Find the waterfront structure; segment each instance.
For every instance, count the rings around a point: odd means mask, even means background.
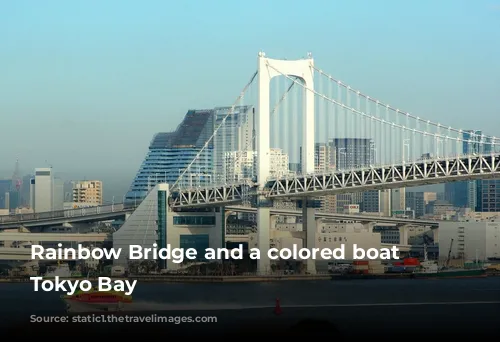
[[[113,242],[114,248],[123,248],[119,259],[113,261],[115,265],[126,266],[133,260],[129,260],[129,245],[139,245],[145,248],[152,248],[155,242],[159,248],[166,248],[168,244],[172,248],[193,248],[197,250],[198,260],[204,260],[205,248],[220,248],[224,246],[224,213],[218,208],[209,208],[191,212],[175,212],[168,206],[169,190],[169,184],[158,184],[152,189],[135,210],[127,219],[118,231],[113,234]],[[172,270],[178,269],[183,266],[170,260],[160,261],[160,267]]]
[[[360,223],[347,223],[323,221],[317,223],[314,234],[315,238],[314,247],[322,249],[326,248],[331,249],[339,248],[344,244],[345,252],[345,260],[353,260],[353,246],[355,243],[358,247],[366,250],[370,248],[381,249],[381,238],[380,233],[374,232],[371,228]],[[298,249],[305,248],[306,234],[301,223],[271,223],[270,232],[270,248],[276,248],[280,249],[287,248],[292,249],[296,248]],[[328,272],[328,263],[333,260],[320,260],[315,260],[316,266],[316,271]],[[249,248],[257,248],[257,233],[249,233]],[[289,265],[295,261],[289,260],[285,262]],[[280,261],[275,261],[271,264],[280,264]]]
[[[466,260],[475,260],[473,259],[485,260],[489,258],[500,258],[500,221],[491,220],[487,221],[468,221],[464,222],[450,221],[443,221],[439,223],[439,241],[440,255],[447,255],[451,242],[453,238],[452,253],[452,257],[459,258]]]

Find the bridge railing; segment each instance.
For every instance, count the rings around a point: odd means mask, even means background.
[[[32,221],[50,220],[55,219],[69,218],[89,216],[123,211],[129,208],[120,203],[121,204],[115,204],[99,206],[71,209],[55,211],[35,213],[25,213],[21,214],[0,216],[0,224],[5,224],[21,222]]]

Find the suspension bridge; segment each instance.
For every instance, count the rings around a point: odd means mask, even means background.
[[[257,206],[258,244],[262,250],[269,248],[269,216],[273,201],[302,199],[303,225],[306,232],[308,249],[314,247],[314,221],[316,201],[312,200],[325,196],[373,190],[380,190],[476,179],[499,178],[500,171],[499,139],[477,130],[463,130],[420,117],[369,95],[327,73],[315,65],[312,55],[296,60],[283,60],[268,58],[262,51],[258,56],[257,68],[230,109],[217,123],[214,133],[208,138],[203,147],[170,188],[169,207],[181,209],[240,204]],[[242,120],[241,107],[249,104],[254,106],[251,113]],[[269,261],[264,258],[259,261],[258,269],[263,270],[269,266]],[[308,261],[307,268],[314,269],[314,261]]]

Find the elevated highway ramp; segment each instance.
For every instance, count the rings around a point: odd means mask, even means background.
[[[0,232],[0,241],[22,241],[51,242],[103,242],[109,240],[111,240],[111,236],[107,234],[101,233],[76,234],[74,233],[31,233],[9,232]]]

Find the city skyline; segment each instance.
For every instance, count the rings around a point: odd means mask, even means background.
[[[158,2],[149,9],[122,2],[110,25],[104,18],[110,9],[117,10],[111,3],[103,5],[102,14],[95,13],[88,4],[42,5],[32,2],[34,17],[17,4],[3,5],[7,14],[0,22],[0,35],[6,43],[2,59],[6,68],[0,88],[5,96],[0,105],[0,111],[4,113],[3,125],[17,128],[2,133],[6,141],[17,141],[12,147],[0,152],[5,163],[0,169],[0,176],[11,177],[11,165],[19,158],[23,172],[51,163],[58,172],[66,172],[70,179],[100,179],[111,189],[126,189],[137,170],[153,134],[162,131],[172,131],[188,108],[212,108],[233,102],[249,72],[254,68],[256,51],[263,49],[273,56],[301,57],[309,49],[325,69],[342,79],[425,118],[429,117],[454,127],[481,129],[492,136],[499,128],[494,118],[499,111],[497,102],[482,101],[481,115],[469,115],[475,111],[473,98],[495,98],[478,94],[479,90],[498,94],[500,73],[497,63],[498,48],[490,43],[498,34],[498,11],[493,11],[487,2],[444,1],[405,4],[405,12],[397,2],[385,7],[367,3],[363,8],[347,3],[327,4],[324,13],[326,21],[329,12],[342,12],[363,18],[363,24],[353,30],[341,30],[349,15],[340,17],[325,28],[320,17],[303,28],[283,25],[283,20],[274,16],[267,29],[247,29],[238,18],[228,18],[223,14],[236,9],[232,4],[217,4],[193,14],[183,3],[169,11],[179,15],[170,22],[160,10],[166,5]],[[242,48],[220,50],[212,48],[209,41],[204,41],[197,29],[184,27],[175,37],[169,33],[186,19],[189,13],[190,20],[200,21],[211,12],[211,19],[224,16],[224,22],[232,26],[231,32],[226,32],[225,25],[208,25],[203,33],[227,39]],[[148,24],[135,26],[133,39],[123,41],[130,16],[138,10],[150,18]],[[376,49],[365,33],[369,26],[370,37],[383,36],[385,41],[397,50],[397,54],[388,54],[386,48]],[[335,36],[345,53],[339,54],[338,49],[323,43],[340,30],[345,34]],[[42,58],[47,52],[47,46],[62,58],[58,63]],[[271,5],[295,15],[302,12],[293,6],[289,9],[278,1]],[[116,154],[127,154],[127,158],[115,158],[110,163],[110,152],[102,146],[112,146]],[[252,18],[256,5],[245,6],[237,11]],[[443,18],[431,15],[443,11],[455,14],[447,17],[447,29],[443,30]],[[291,43],[287,37],[309,37],[308,44]],[[20,24],[30,22],[43,29],[26,31]],[[425,22],[427,26],[416,31],[410,23]],[[155,44],[151,39],[170,42],[168,48]],[[85,138],[89,126],[97,141]],[[30,48],[19,48],[24,42],[37,42]],[[72,34],[79,34],[78,43],[67,39]],[[78,149],[78,157],[74,156],[75,143],[86,147]],[[97,64],[93,54],[97,51],[103,51]],[[192,47],[182,43],[187,36],[193,43]],[[180,82],[173,88],[168,82],[173,78]],[[465,29],[463,22],[479,22]],[[94,161],[91,165],[79,161],[90,158]],[[371,54],[358,54],[360,46]],[[180,66],[172,70],[170,66],[173,60]],[[447,39],[445,47],[437,43],[442,39]],[[95,23],[93,30],[86,23],[90,20]],[[373,24],[385,19],[386,26]],[[462,65],[472,66],[456,73]],[[213,52],[198,55],[197,50]],[[218,87],[211,87],[212,80],[218,83]],[[115,64],[117,52],[122,58]],[[193,70],[186,79],[185,70]],[[399,30],[390,30],[391,25],[396,25]],[[481,87],[463,86],[478,83]],[[42,139],[42,135],[58,139]],[[137,65],[136,58],[145,61]],[[228,36],[240,37],[235,41]]]

